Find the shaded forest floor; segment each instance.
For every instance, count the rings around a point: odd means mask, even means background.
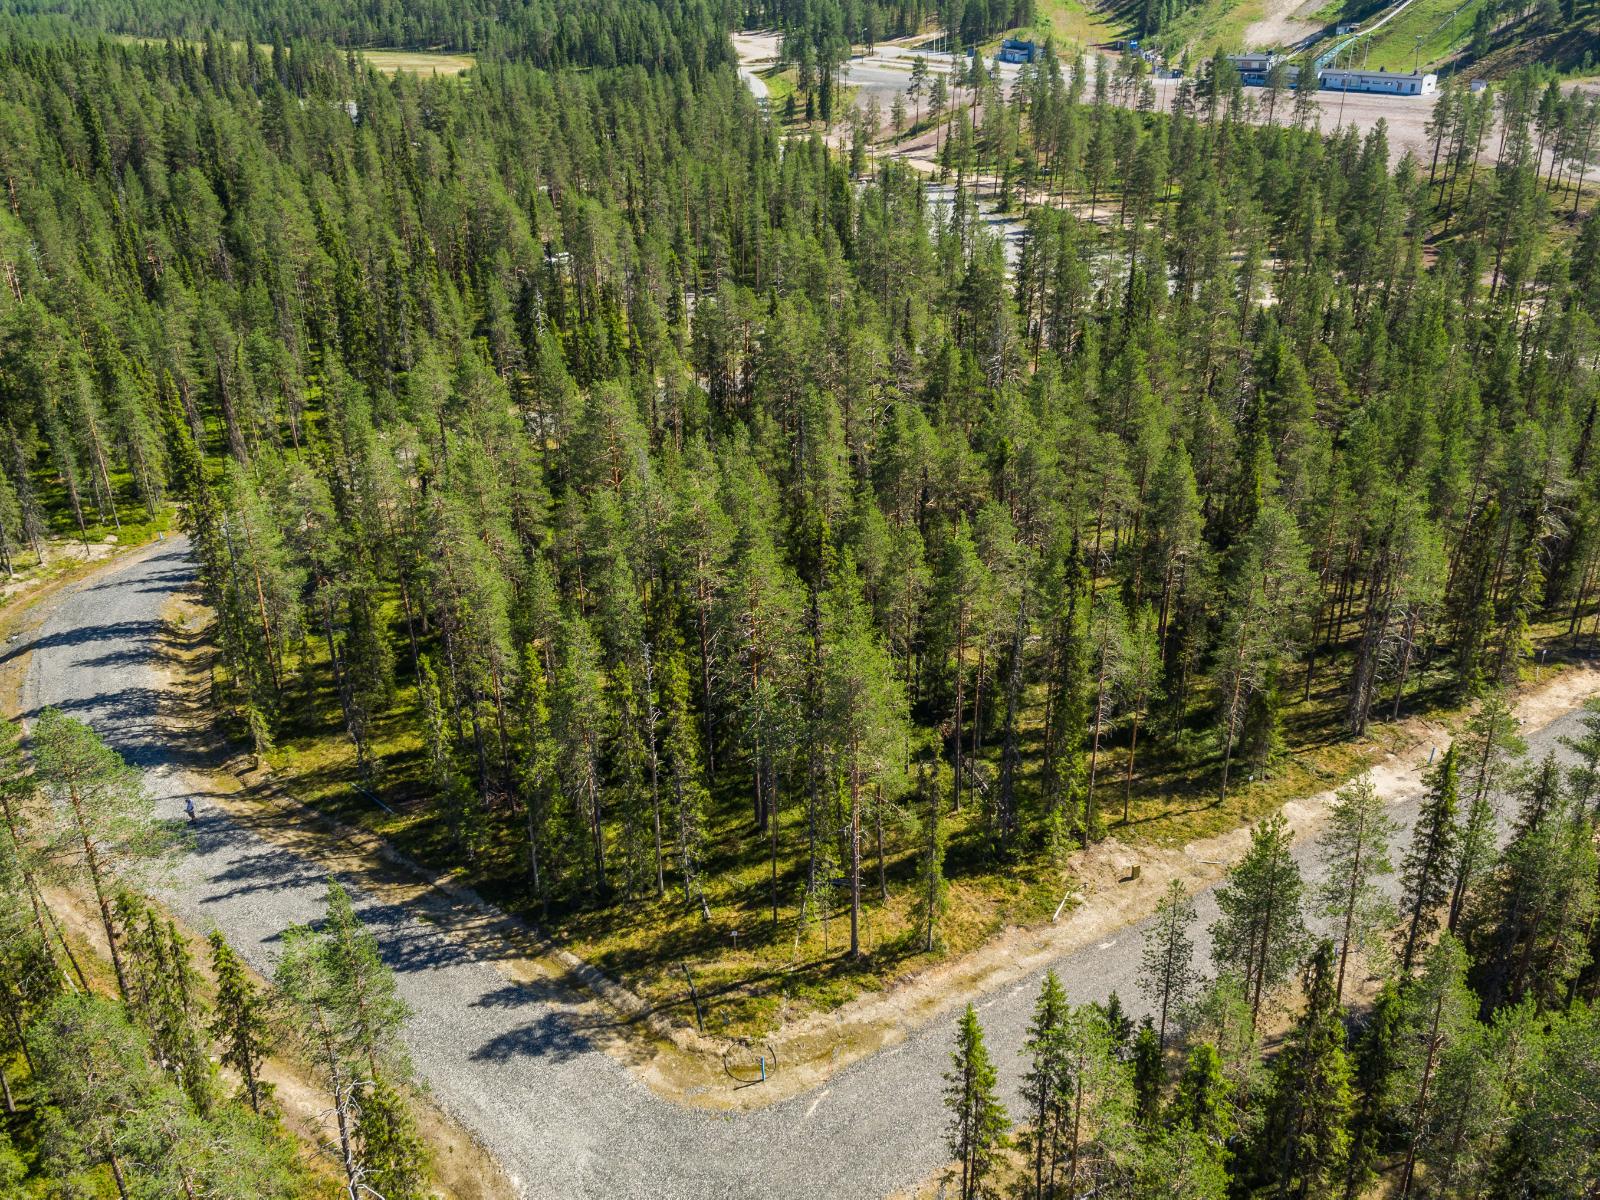
[[[1050,928],[1053,913],[1102,905],[1081,917],[1087,929],[1115,928],[1143,915],[1133,898],[1154,888],[1118,884],[1135,863],[1161,874],[1196,856],[1195,846],[1234,834],[1285,804],[1331,791],[1362,771],[1421,747],[1461,714],[1445,688],[1442,663],[1413,671],[1399,721],[1375,721],[1364,737],[1343,734],[1345,658],[1351,646],[1341,642],[1330,657],[1325,651],[1306,698],[1302,675],[1286,681],[1282,753],[1265,772],[1236,763],[1236,784],[1225,801],[1217,802],[1219,747],[1204,721],[1205,701],[1198,697],[1188,723],[1158,738],[1143,730],[1131,786],[1127,783],[1128,729],[1119,728],[1105,739],[1096,772],[1103,840],[1060,861],[1035,840],[1002,859],[992,853],[983,804],[969,802],[941,817],[948,836],[949,912],[941,924],[942,952],[926,954],[914,925],[916,863],[924,814],[910,797],[884,807],[881,851],[871,816],[863,827],[863,958],[852,962],[848,950],[848,889],[836,886],[815,919],[801,920],[801,903],[809,867],[806,798],[793,788],[782,796],[777,867],[778,921],[773,919],[770,840],[755,829],[743,763],[720,762],[709,817],[709,853],[703,865],[710,919],[685,900],[670,858],[662,899],[645,882],[599,906],[554,907],[542,917],[525,872],[526,836],[520,810],[507,803],[484,813],[468,865],[444,871],[446,877],[542,928],[557,944],[627,986],[653,1008],[693,1026],[686,976],[692,977],[702,1008],[703,1032],[728,1039],[765,1037],[909,980],[941,972],[950,986],[971,990],[971,968],[951,967],[1010,932]],[[464,861],[453,827],[432,801],[420,742],[401,717],[412,703],[407,683],[372,733],[382,771],[368,784],[360,776],[337,699],[313,642],[292,686],[277,746],[267,758],[277,780],[299,799],[341,821],[366,829],[429,870]],[[1023,806],[1037,813],[1043,695],[1036,691],[1022,714]],[[1567,618],[1534,628],[1536,655],[1548,655],[1550,667],[1525,669],[1529,685],[1564,660],[1581,660],[1592,647],[1567,638]],[[997,715],[976,758],[978,780],[999,778]],[[821,822],[838,827],[845,822],[838,800],[824,800]],[[1392,686],[1376,715],[1390,716]]]

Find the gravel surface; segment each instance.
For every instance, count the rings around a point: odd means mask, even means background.
[[[940,1091],[951,1035],[950,1021],[936,1020],[900,1044],[845,1069],[817,1090],[758,1112],[724,1116],[676,1106],[654,1095],[585,1033],[594,1016],[561,991],[516,983],[408,913],[355,892],[362,917],[374,927],[413,1015],[405,1033],[416,1065],[438,1101],[481,1138],[529,1196],[702,1197],[873,1197],[913,1185],[945,1161]],[[282,930],[318,916],[325,878],[318,865],[258,839],[206,801],[206,782],[157,725],[161,608],[193,579],[185,542],[172,538],[53,598],[35,638],[26,698],[29,715],[50,704],[90,723],[143,769],[164,816],[182,816],[184,797],[194,795],[200,811],[195,849],[177,866],[166,900],[196,930],[221,929],[259,971],[271,972]],[[1140,925],[1054,964],[1074,1001],[1101,1000],[1116,989],[1136,1014]],[[978,1000],[1005,1088],[1015,1094],[1024,1067],[1018,1052],[1038,982],[1037,975]],[[1577,726],[1569,714],[1528,739],[1538,755]],[[1408,831],[1416,812],[1415,792],[1390,809]],[[1211,892],[1198,896],[1202,927],[1216,916]],[[1316,847],[1304,844],[1295,851],[1310,873]]]
[[[1391,165],[1397,165],[1409,150],[1426,168],[1433,148],[1426,130],[1437,99],[1436,95],[1408,97],[1376,94],[1323,91],[1316,93],[1321,131],[1329,134],[1353,123],[1363,135],[1383,121],[1387,134]],[[909,88],[911,60],[919,53],[900,43],[879,43],[872,54],[853,57],[846,62],[845,83],[879,97],[885,120],[894,95]],[[770,61],[779,52],[776,34],[757,33],[735,36],[734,43],[741,64]],[[1157,111],[1170,112],[1178,80],[1154,79]],[[1264,123],[1265,93],[1261,88],[1246,88],[1246,96],[1257,104],[1256,123]],[[931,68],[948,71],[949,55],[923,52]],[[750,73],[740,72],[757,97],[765,94],[765,84]],[[1278,124],[1287,122],[1293,97],[1285,95],[1277,114]],[[1009,82],[1021,68],[1002,63],[1001,74]],[[1115,67],[1117,54],[1104,54],[1108,67]],[[1095,59],[1088,59],[1092,71]]]

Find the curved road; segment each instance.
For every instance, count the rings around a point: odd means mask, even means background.
[[[913,1185],[945,1161],[940,1094],[952,1030],[947,1020],[932,1021],[897,1046],[845,1069],[817,1090],[758,1112],[726,1116],[679,1107],[658,1098],[585,1034],[583,1005],[548,990],[517,984],[418,918],[356,890],[356,902],[398,975],[400,992],[415,1013],[405,1032],[416,1065],[438,1101],[479,1135],[528,1196],[705,1197],[875,1197]],[[205,785],[157,725],[159,679],[155,672],[163,604],[193,581],[185,542],[175,539],[153,545],[52,599],[31,644],[33,656],[25,697],[28,716],[51,704],[91,724],[144,770],[163,816],[182,816],[184,797],[203,794]],[[270,974],[282,930],[319,914],[324,874],[317,865],[260,839],[201,798],[196,847],[179,864],[166,901],[195,930],[220,929],[257,969]],[[1139,926],[1055,963],[1074,1001],[1103,999],[1115,988],[1137,1013]],[[1034,976],[978,1000],[1004,1086],[1015,1094],[1024,1067],[1018,1053],[1039,979]],[[1569,715],[1528,739],[1540,754],[1577,724]],[[1198,896],[1200,934],[1217,912],[1210,892]],[[1409,829],[1417,807],[1410,797],[1390,810]],[[1315,846],[1301,845],[1296,852],[1311,873]]]

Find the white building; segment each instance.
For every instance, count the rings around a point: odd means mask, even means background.
[[[1323,68],[1320,77],[1321,88],[1325,90],[1398,95],[1421,95],[1437,91],[1437,75],[1430,73],[1405,73],[1365,70]]]

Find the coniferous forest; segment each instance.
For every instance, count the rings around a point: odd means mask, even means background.
[[[1156,110],[1137,76],[1057,47],[1007,89],[980,68],[958,75],[937,115],[939,194],[841,102],[831,124],[779,121],[733,70],[729,27],[769,23],[829,54],[863,14],[618,0],[601,6],[233,6],[84,4],[8,7],[0,78],[0,567],[23,573],[49,543],[163,524],[186,535],[211,621],[207,700],[227,736],[318,804],[464,881],[660,1004],[677,1004],[690,959],[715,1001],[709,1033],[759,1034],[977,946],[1004,924],[1046,921],[1095,847],[1218,833],[1263,816],[1222,886],[1203,964],[1192,901],[1175,887],[1145,932],[1141,1003],[1076,1004],[1073,979],[1049,976],[1038,999],[1020,1100],[1001,1087],[976,1009],[960,1020],[946,1094],[959,1195],[1590,1197],[1600,1195],[1599,712],[1562,763],[1525,754],[1511,710],[1516,688],[1590,654],[1600,636],[1600,216],[1590,175],[1600,103],[1530,68],[1481,93],[1450,85],[1435,100],[1427,156],[1391,154],[1384,126],[1333,128],[1307,93],[1246,93],[1219,56]],[[185,834],[157,817],[136,771],[72,716],[47,710],[7,737],[0,867],[0,1192],[24,1196],[431,1195],[394,979],[337,883],[320,924],[290,931],[269,985],[218,935],[198,944],[148,900]],[[1329,813],[1321,876],[1304,879],[1275,808],[1353,774],[1420,717],[1455,723],[1457,742],[1430,767],[1416,828],[1399,831],[1369,784],[1348,782]],[[321,1167],[296,1150],[260,1066],[283,1043],[329,1100]],[[350,45],[472,49],[477,65],[455,79],[378,73]],[[88,897],[88,935],[63,927],[51,897],[68,884]],[[964,17],[873,7],[883,36]],[[1008,246],[985,214],[1015,211],[1022,235]],[[1018,17],[965,9],[983,37]]]

